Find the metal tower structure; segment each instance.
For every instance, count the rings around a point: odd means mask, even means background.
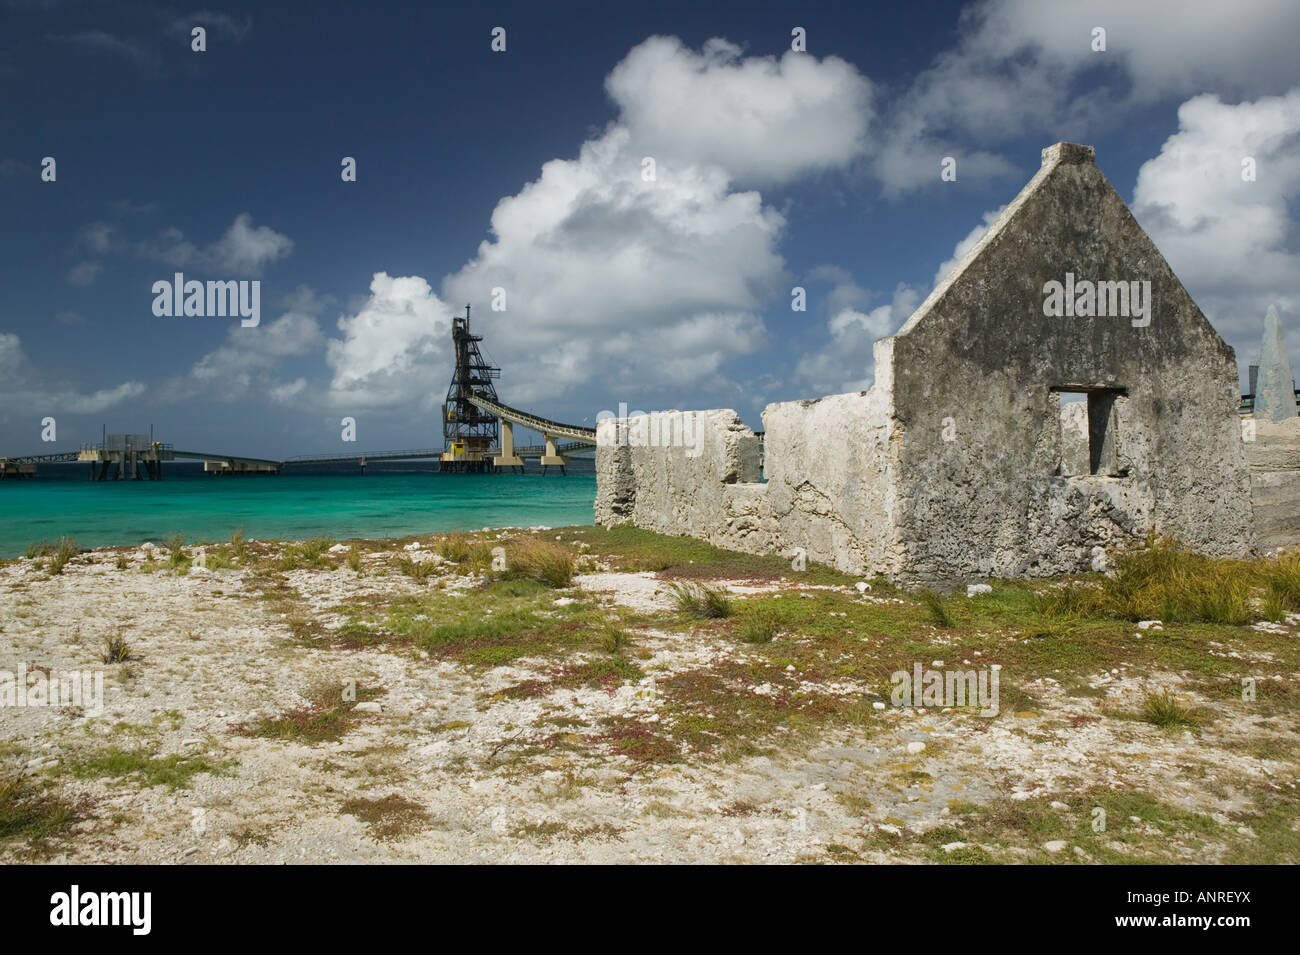
[[[462,473],[491,471],[494,465],[486,452],[498,444],[499,421],[497,416],[481,409],[469,401],[470,397],[485,399],[496,404],[498,400],[493,380],[500,378],[500,369],[487,364],[479,349],[482,336],[472,335],[470,328],[470,306],[466,305],[465,317],[453,317],[453,338],[455,353],[455,370],[443,408],[444,452],[440,459],[440,471]]]

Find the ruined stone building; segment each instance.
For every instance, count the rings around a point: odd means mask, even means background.
[[[895,335],[874,342],[874,383],[869,391],[768,405],[763,414],[765,436],[754,435],[732,411],[674,412],[602,421],[598,427],[596,520],[697,537],[735,550],[820,561],[852,573],[883,574],[902,582],[948,584],[995,576],[1024,577],[1088,570],[1119,546],[1155,532],[1212,555],[1247,555],[1254,548],[1249,472],[1243,453],[1235,353],[1222,341],[1096,164],[1092,147],[1060,143],[1043,150],[1041,170]]]

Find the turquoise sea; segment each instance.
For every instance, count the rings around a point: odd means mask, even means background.
[[[81,547],[136,545],[148,540],[161,544],[178,532],[189,542],[226,540],[238,528],[254,539],[379,538],[490,527],[591,525],[596,486],[594,471],[475,475],[438,474],[422,464],[421,469],[377,471],[361,476],[353,471],[304,475],[217,477],[203,475],[199,465],[173,465],[162,481],[90,482],[81,466],[42,466],[38,479],[0,482],[0,557],[21,556],[31,543],[72,535]]]

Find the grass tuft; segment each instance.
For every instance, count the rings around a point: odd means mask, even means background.
[[[68,536],[60,537],[59,546],[51,553],[48,575],[53,576],[60,574],[70,559],[79,552],[75,538]]]
[[[106,638],[104,644],[104,649],[101,656],[104,663],[112,664],[123,663],[132,659],[132,654],[129,645],[123,636],[118,632]]]
[[[46,854],[53,850],[48,840],[64,835],[82,817],[82,809],[37,789],[20,775],[0,780],[0,844],[22,841],[30,851]]]
[[[949,628],[953,626],[953,620],[947,609],[943,598],[932,590],[927,588],[919,591],[918,597],[930,615],[932,621],[937,627]]]
[[[1195,727],[1201,725],[1203,718],[1198,712],[1180,703],[1168,690],[1147,696],[1140,716],[1144,721],[1163,729],[1171,729],[1179,727]]]
[[[416,580],[423,581],[437,573],[436,565],[431,561],[418,561],[403,555],[397,558],[397,566],[401,573]],[[358,554],[356,562],[357,566],[353,568],[359,572],[360,559]],[[349,554],[349,566],[353,563]]]
[[[575,571],[575,560],[573,554],[567,549],[551,542],[532,537],[523,537],[511,543],[506,549],[506,577],[520,577],[537,581],[551,588],[561,588],[571,586]]]
[[[669,590],[678,609],[690,616],[705,619],[715,619],[731,617],[733,610],[732,603],[725,588],[702,584],[673,583],[669,585]]]

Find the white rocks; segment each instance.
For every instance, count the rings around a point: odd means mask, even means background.
[[[421,549],[421,544],[417,541],[409,544],[405,545],[404,550],[409,552],[413,551],[417,551]]]
[[[966,586],[966,594],[968,598],[982,594],[987,594],[992,592],[992,587],[987,584],[971,584]]]
[[[1150,629],[1161,630],[1163,629],[1161,620],[1144,620],[1137,623],[1138,630],[1146,630]]]
[[[964,842],[955,842],[944,844],[940,846],[941,852],[950,853],[961,848],[965,848],[968,844]]]
[[[1043,844],[1043,847],[1047,852],[1055,854],[1060,852],[1067,848],[1068,843],[1064,840],[1053,840]]]
[[[915,755],[919,754],[925,750],[926,744],[920,741],[912,741],[907,744],[906,750],[909,755]]]
[[[353,708],[354,712],[382,713],[382,707],[380,703],[376,701],[367,701],[356,704]]]
[[[558,606],[567,606],[576,602],[574,598],[566,597],[561,597],[553,600],[553,605]]]
[[[342,543],[336,543],[328,549],[328,552],[333,553],[341,553],[349,550],[348,546]]]
[[[870,584],[864,581],[858,581],[854,586],[858,593],[864,593],[872,589]]]
[[[886,707],[885,703],[878,701],[874,701],[872,704],[874,710],[884,710]]]
[[[1067,804],[1063,802],[1059,801],[1054,801],[1049,804],[1051,808],[1059,811],[1063,811],[1069,808]]]

